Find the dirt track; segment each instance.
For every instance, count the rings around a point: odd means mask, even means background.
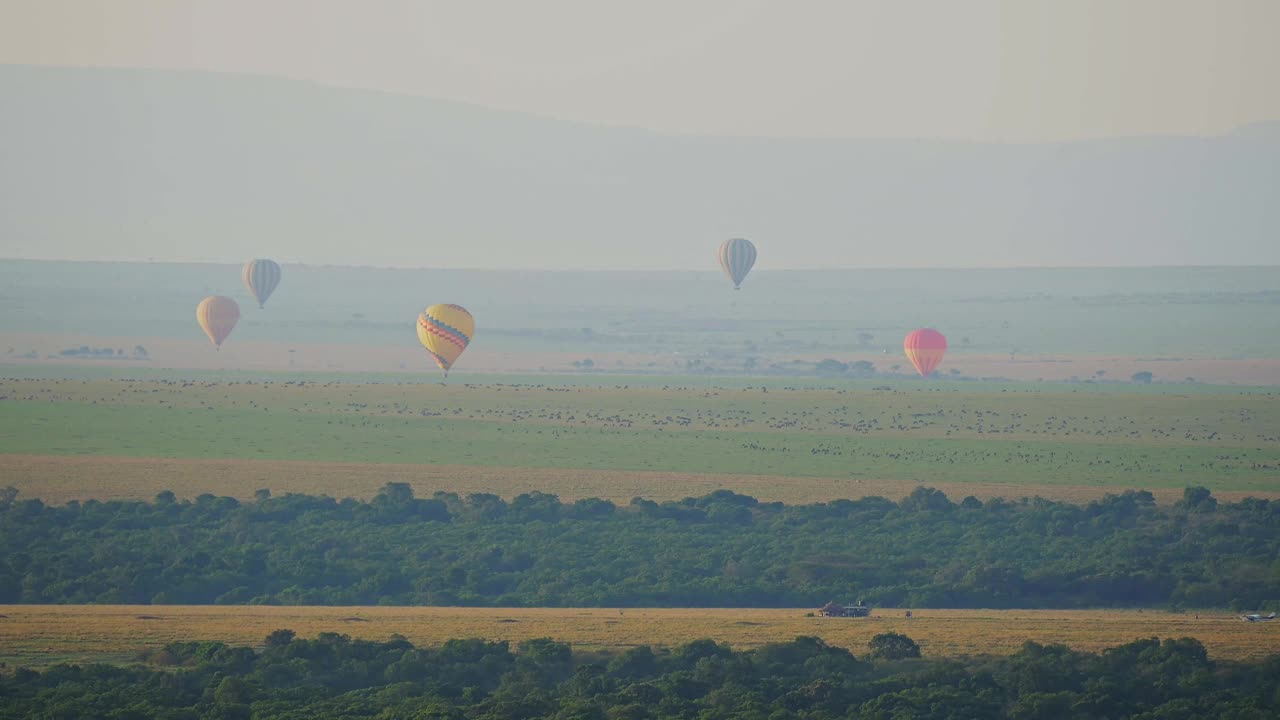
[[[171,490],[184,499],[207,493],[247,499],[263,487],[278,495],[290,492],[368,499],[387,482],[408,482],[420,498],[441,490],[465,494],[486,492],[508,497],[535,490],[554,493],[566,501],[589,497],[606,498],[623,505],[638,496],[661,501],[703,495],[718,489],[729,489],[767,502],[808,503],[876,495],[898,500],[920,483],[900,480],[872,480],[539,468],[512,468],[445,465],[365,464],[332,462],[0,455],[0,485],[13,485],[24,498],[37,497],[52,505],[74,500],[152,499],[160,491]],[[999,496],[1011,499],[1036,496],[1083,503],[1120,490],[1114,487],[942,482],[932,484],[957,501],[970,494],[982,499]],[[1218,499],[1231,502],[1250,495],[1280,498],[1280,489],[1273,493],[1217,492]],[[1161,504],[1180,499],[1181,489],[1151,490]]]

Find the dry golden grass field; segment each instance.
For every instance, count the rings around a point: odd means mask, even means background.
[[[0,455],[0,479],[18,489],[24,498],[37,497],[53,505],[75,500],[149,500],[162,490],[172,490],[181,498],[192,498],[206,492],[247,500],[260,488],[269,488],[277,495],[292,492],[370,500],[386,482],[408,482],[419,497],[429,497],[433,492],[492,493],[506,498],[532,491],[555,493],[568,502],[587,497],[604,498],[623,505],[638,496],[659,501],[676,500],[725,488],[769,502],[803,504],[876,495],[896,500],[909,494],[919,483],[915,481],[554,468],[519,468],[426,464],[381,464],[298,461]],[[1008,499],[1037,496],[1076,503],[1087,503],[1119,489],[1104,486],[952,482],[929,482],[956,501],[970,494],[984,500],[998,496]],[[1214,495],[1224,502],[1236,502],[1246,496],[1280,498],[1280,487],[1273,491],[1217,491]],[[1151,490],[1159,503],[1170,503],[1182,498],[1182,489],[1155,488]]]
[[[308,638],[326,630],[378,641],[399,633],[417,644],[432,645],[453,638],[475,637],[515,642],[546,636],[587,649],[615,649],[644,644],[671,648],[697,638],[711,638],[742,649],[803,635],[816,636],[861,655],[872,635],[892,631],[905,633],[920,643],[925,655],[950,656],[1011,653],[1027,640],[1093,651],[1143,638],[1197,637],[1217,660],[1257,658],[1280,652],[1280,623],[1251,624],[1229,614],[1173,614],[1161,611],[981,610],[917,610],[907,619],[902,609],[877,610],[867,619],[806,617],[806,609],[533,609],[358,607],[95,606],[0,606],[0,661],[15,665],[44,665],[61,661],[129,661],[140,651],[174,641],[213,640],[258,646],[270,631],[287,627]]]

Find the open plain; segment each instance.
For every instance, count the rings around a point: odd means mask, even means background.
[[[170,371],[134,372],[95,368],[34,372],[12,367],[0,382],[0,483],[48,503],[150,498],[167,489],[187,499],[205,493],[249,499],[259,489],[368,499],[388,482],[406,482],[423,498],[436,491],[514,495],[536,491],[555,493],[566,501],[599,496],[623,505],[635,496],[667,501],[728,488],[767,501],[801,504],[867,496],[903,497],[920,483],[936,487],[953,497],[1045,497],[1083,503],[1126,489],[1148,489],[1161,504],[1177,501],[1186,486],[1204,485],[1223,501],[1280,496],[1280,393],[1268,387],[1099,383],[1025,383],[902,380],[645,378],[498,376],[426,384],[405,378]],[[935,656],[1010,654],[1027,639],[1093,651],[1144,637],[1196,637],[1219,659],[1258,659],[1280,647],[1280,625],[1251,625],[1226,612],[1015,610],[919,610],[908,620],[901,609],[879,611],[867,620],[812,618],[805,609],[630,609],[146,606],[0,606],[0,662],[44,666],[61,660],[126,662],[169,641],[202,639],[257,645],[272,629],[289,628],[304,636],[333,631],[376,640],[400,634],[425,645],[463,636],[512,641],[548,636],[587,649],[609,650],[643,644],[668,647],[705,636],[742,648],[811,634],[860,653],[877,632],[904,632]]]
[[[542,380],[436,383],[283,380],[250,376],[227,380],[176,371],[146,378],[0,378],[0,470],[23,495],[57,503],[75,499],[149,498],[165,488],[187,498],[206,493],[248,497],[257,489],[367,498],[389,480],[409,482],[417,491],[490,492],[506,497],[538,489],[572,499],[584,497],[676,499],[725,488],[791,504],[870,495],[901,496],[918,484],[938,486],[954,497],[1041,496],[1082,501],[1122,489],[1146,489],[1169,501],[1186,487],[1200,484],[1229,499],[1280,494],[1280,395],[1271,389],[1198,385],[1038,384],[895,381],[794,382],[744,379],[731,383],[610,379],[571,383]]]
[[[187,500],[206,492],[248,501],[259,489],[270,489],[277,494],[293,492],[370,500],[389,482],[408,483],[418,497],[429,497],[436,492],[493,493],[508,500],[522,493],[541,492],[555,494],[564,502],[599,497],[624,506],[637,496],[660,502],[707,495],[717,490],[730,490],[768,502],[811,504],[847,498],[878,496],[896,500],[909,494],[922,483],[914,480],[892,480],[561,468],[535,468],[432,464],[356,463],[295,460],[265,460],[55,456],[10,454],[0,456],[0,478],[20,491],[22,497],[35,497],[52,504],[90,500],[102,501],[151,499],[166,489]],[[1115,486],[1023,483],[953,482],[944,480],[926,482],[955,500],[971,495],[979,499],[1037,497],[1083,504],[1119,490]],[[1218,500],[1233,503],[1247,497],[1280,498],[1280,487],[1251,490],[1215,490]],[[1183,488],[1152,486],[1149,490],[1159,504],[1173,503],[1182,498]]]
[[[1013,653],[1027,640],[1093,651],[1143,638],[1197,637],[1215,659],[1257,659],[1274,653],[1280,642],[1280,623],[1251,625],[1228,613],[1173,613],[1149,610],[915,610],[908,619],[902,609],[876,611],[866,619],[807,617],[811,609],[650,609],[568,608],[126,606],[96,605],[92,606],[0,606],[0,661],[12,664],[49,664],[60,661],[128,661],[143,651],[177,641],[212,640],[241,645],[260,645],[267,634],[283,627],[308,638],[322,632],[337,632],[364,639],[385,640],[397,633],[420,645],[437,645],[449,639],[472,637],[513,642],[546,636],[584,649],[615,650],[642,645],[673,648],[694,639],[709,638],[742,649],[814,635],[861,655],[873,635],[889,632],[906,633],[919,643],[925,656],[957,656]]]

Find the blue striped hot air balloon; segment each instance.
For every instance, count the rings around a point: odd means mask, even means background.
[[[733,238],[722,243],[718,250],[718,260],[725,273],[734,284],[734,289],[737,290],[754,264],[757,256],[756,248],[750,241],[740,238]]]
[[[245,264],[242,273],[242,279],[246,287],[257,301],[261,309],[279,284],[281,277],[281,269],[277,263],[268,259],[255,259]]]

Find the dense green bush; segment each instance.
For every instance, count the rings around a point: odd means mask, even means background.
[[[505,642],[454,640],[434,648],[417,648],[400,637],[384,642],[357,641],[330,632],[308,640],[277,632],[261,651],[211,642],[174,643],[145,655],[146,666],[59,665],[40,673],[22,669],[0,679],[0,718],[279,718],[303,720],[334,718],[589,718],[621,720],[652,718],[868,719],[909,718],[963,719],[1000,718],[1165,718],[1226,717],[1248,720],[1276,717],[1280,710],[1280,655],[1252,664],[1215,664],[1196,640],[1142,640],[1094,654],[1029,643],[1008,658],[865,660],[809,636],[740,653],[705,639],[669,651],[640,647],[612,655],[574,653],[567,645],[544,639],[523,642],[514,653]]]
[[[953,502],[937,490],[922,487],[897,503],[878,497],[801,506],[764,503],[726,491],[664,504],[638,499],[623,508],[596,498],[563,505],[555,495],[529,493],[507,501],[493,495],[414,497],[407,485],[391,484],[371,502],[302,495],[260,496],[251,503],[206,494],[189,503],[164,492],[153,502],[87,502],[52,508],[36,500],[11,500],[0,512],[0,603],[361,604],[555,606],[808,606],[860,597],[880,606],[951,607],[1117,607],[1162,605],[1260,609],[1280,598],[1280,501],[1251,499],[1221,504],[1201,489],[1189,489],[1182,504],[1158,507],[1146,492],[1125,492],[1083,506],[1045,500]]]

